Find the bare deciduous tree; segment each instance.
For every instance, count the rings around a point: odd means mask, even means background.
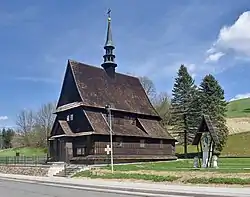
[[[37,112],[35,112],[31,110],[23,110],[19,113],[17,117],[16,124],[18,127],[17,131],[18,135],[15,136],[15,141],[14,139],[13,143],[18,144],[17,141],[22,138],[22,144],[25,146],[42,147],[46,147],[47,137],[52,128],[55,117],[53,113],[56,107],[56,103],[55,102],[51,102],[43,105],[41,107]]]
[[[36,115],[35,122],[35,129],[37,133],[36,137],[41,139],[43,143],[44,141],[43,145],[46,145],[47,137],[49,134],[52,128],[54,122],[55,116],[53,113],[54,112],[56,107],[56,103],[54,102],[49,102],[51,103],[43,104],[41,107],[38,111]]]
[[[156,110],[161,117],[162,119],[163,125],[165,126],[169,125],[169,124],[171,117],[170,109],[171,105],[171,101],[170,98],[166,92],[162,92],[158,94],[154,97],[153,104]]]
[[[154,84],[152,80],[145,76],[141,77],[139,77],[140,83],[141,81],[142,86],[144,89],[144,90],[148,96],[151,100],[155,97],[156,93],[156,89]]]
[[[18,128],[19,133],[23,136],[24,140],[24,143],[28,145],[29,146],[30,144],[29,135],[32,131],[33,128],[35,124],[35,115],[33,111],[31,110],[22,110],[17,116],[16,124]]]
[[[38,126],[42,128],[48,135],[49,133],[52,128],[52,127],[55,117],[56,116],[52,113],[54,112],[56,107],[56,103],[54,102],[50,102],[52,103],[49,103],[42,105],[38,112],[37,111],[36,118],[36,126]]]
[[[26,134],[27,133],[31,131],[35,123],[35,115],[33,111],[29,110],[22,110],[17,116],[16,124],[18,127],[19,131]]]
[[[161,117],[162,118],[162,122],[166,128],[169,124],[171,116],[170,111],[171,102],[170,98],[166,92],[162,92],[158,94],[157,94],[155,86],[152,80],[145,76],[141,77],[139,77],[139,79],[146,93],[147,94],[156,110]]]

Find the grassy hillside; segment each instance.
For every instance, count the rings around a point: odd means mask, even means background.
[[[0,150],[0,157],[7,156],[15,156],[17,151],[18,152],[20,153],[20,156],[42,156],[46,155],[45,150],[40,148],[35,148],[26,147],[22,148],[13,148]]]
[[[250,117],[250,98],[245,98],[247,99],[242,99],[229,102],[228,106],[227,107],[227,117],[230,118],[248,117]]]
[[[240,133],[234,134],[229,136],[226,144],[221,154],[221,156],[238,156],[236,157],[250,156],[250,132],[243,132],[245,133]],[[176,153],[184,153],[184,151],[183,146],[176,145]],[[189,153],[197,151],[196,146],[190,146],[189,145],[188,150]]]

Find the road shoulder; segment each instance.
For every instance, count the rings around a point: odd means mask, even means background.
[[[7,179],[5,180],[27,181],[38,184],[51,184],[65,187],[70,186],[68,187],[73,187],[88,188],[92,190],[108,190],[117,191],[138,192],[150,194],[165,195],[172,195],[195,196],[197,197],[200,196],[206,197],[211,196],[225,196],[250,197],[250,188],[242,188],[212,187],[196,186],[198,185],[193,186],[187,185],[169,185],[162,183],[145,183],[131,182],[109,181],[103,180],[81,179],[77,179],[58,177],[39,177],[20,175],[8,174],[4,174],[0,173],[0,179],[2,180]]]

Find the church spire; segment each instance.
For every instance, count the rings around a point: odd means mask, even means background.
[[[106,47],[111,47],[115,48],[113,45],[112,37],[111,26],[111,10],[109,9],[107,13],[108,15],[108,22],[107,35],[105,45],[104,49]]]
[[[105,51],[105,55],[103,57],[104,61],[102,65],[101,65],[106,71],[109,76],[113,77],[115,74],[115,68],[117,65],[114,60],[115,59],[115,55],[113,54],[113,50],[115,49],[112,38],[111,25],[111,18],[110,13],[111,15],[111,10],[109,9],[107,13],[108,15],[108,22],[107,33],[105,45],[104,47]]]

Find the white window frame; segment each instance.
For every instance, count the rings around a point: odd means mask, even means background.
[[[74,114],[68,114],[66,118],[68,122],[73,120],[74,118]]]
[[[85,148],[83,147],[80,147],[76,148],[76,154],[77,156],[81,156],[85,155]],[[79,152],[80,152],[80,153],[79,154]]]
[[[74,118],[74,114],[70,114],[70,120],[71,122]]]
[[[141,139],[140,142],[140,148],[145,148],[145,139]]]

